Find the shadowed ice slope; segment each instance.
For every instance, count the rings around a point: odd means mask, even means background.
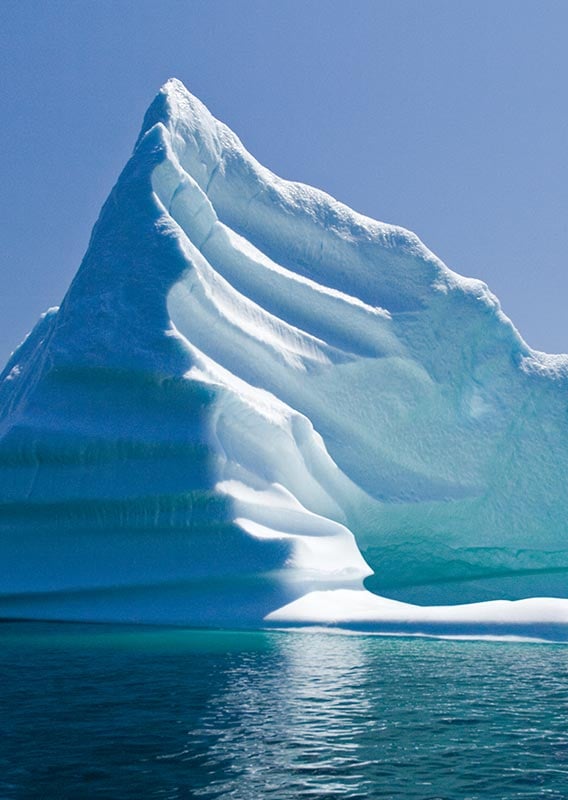
[[[533,632],[560,637],[568,618],[568,601],[485,602],[538,597],[568,598],[567,497],[568,436],[567,413],[568,358],[535,353],[526,346],[484,284],[454,275],[410,232],[362,217],[318,190],[279,179],[256,162],[233,134],[176,80],[166,83],[149,109],[133,155],[102,210],[83,263],[61,306],[47,313],[7,364],[0,382],[1,567],[1,615],[244,625],[335,622],[378,629],[444,632]]]

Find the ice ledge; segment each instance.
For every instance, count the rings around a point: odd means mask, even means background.
[[[518,637],[549,641],[568,642],[568,599],[539,597],[514,601],[500,600],[460,605],[423,607],[395,601],[372,594],[366,590],[336,589],[321,591],[313,591],[267,615],[264,622],[270,627],[315,626],[397,635],[443,636],[465,638],[505,638]]]

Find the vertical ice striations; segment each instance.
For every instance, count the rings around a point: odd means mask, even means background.
[[[164,86],[148,111],[132,157],[103,208],[83,262],[59,310],[50,311],[11,358],[0,381],[1,568],[0,611],[1,615],[247,625],[334,620],[394,629],[451,630],[467,627],[562,625],[568,621],[565,601],[422,609],[378,598],[363,589],[363,580],[380,594],[430,605],[543,596],[568,597],[567,498],[567,359],[534,353],[524,343],[483,283],[454,275],[409,232],[362,217],[318,190],[281,180],[252,159],[235,135],[174,79]]]

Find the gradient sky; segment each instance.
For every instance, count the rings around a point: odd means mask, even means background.
[[[80,262],[99,209],[131,152],[145,109],[164,80],[177,76],[220,118],[227,123],[261,162],[284,177],[317,185],[364,214],[413,229],[453,270],[486,280],[530,346],[553,352],[568,351],[567,297],[568,205],[567,2],[392,0],[346,2],[225,0],[63,0],[0,0],[0,145],[1,215],[0,260],[4,289],[0,297],[0,362],[4,361],[46,308],[59,303]]]

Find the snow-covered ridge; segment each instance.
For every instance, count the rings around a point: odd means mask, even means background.
[[[523,633],[564,638],[568,599],[566,531],[567,403],[568,357],[537,354],[527,347],[484,283],[451,273],[411,232],[364,218],[319,190],[280,179],[249,156],[240,141],[175,79],[165,84],[148,110],[134,153],[102,210],[82,265],[59,309],[50,311],[10,360],[0,378],[0,471],[2,491],[0,615],[238,625],[333,623],[390,631]]]

